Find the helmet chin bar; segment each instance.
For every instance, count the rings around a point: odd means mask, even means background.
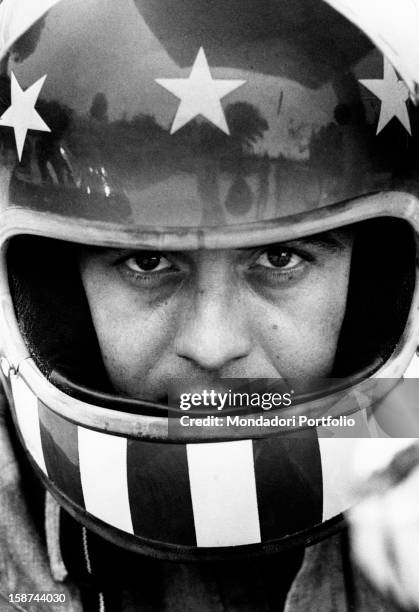
[[[32,462],[35,470],[43,483],[63,509],[93,532],[114,544],[129,551],[157,559],[187,562],[207,562],[250,558],[268,554],[273,554],[290,550],[303,546],[311,546],[340,531],[345,527],[346,523],[343,512],[318,525],[259,544],[212,547],[190,547],[164,542],[155,541],[137,536],[132,536],[103,522],[87,512],[82,510],[56,488],[37,466]]]
[[[149,442],[143,439],[132,439],[86,428],[59,415],[36,396],[21,374],[9,373],[14,403],[13,415],[20,438],[45,485],[69,513],[100,535],[125,548],[158,558],[191,561],[242,557],[285,550],[294,546],[313,543],[342,526],[340,513],[352,504],[348,477],[335,478],[335,463],[340,453],[342,466],[346,466],[348,454],[355,451],[356,439],[334,440],[320,437],[312,427],[307,433],[256,440],[245,439],[212,443]]]
[[[22,442],[43,482],[63,507],[80,522],[117,545],[157,558],[188,561],[245,557],[288,549],[294,546],[312,544],[341,527],[341,513],[354,503],[353,482],[349,466],[356,453],[358,438],[322,437],[322,428],[314,428],[251,439],[245,438],[221,441],[185,441],[168,439],[167,418],[134,415],[138,422],[144,420],[145,429],[134,436],[110,431],[110,415],[114,415],[113,430],[117,420],[130,416],[120,412],[88,405],[55,389],[28,361],[23,361],[17,372],[9,371],[13,402],[13,417]],[[82,405],[86,413],[94,409],[102,413],[101,428],[82,425],[76,414]],[[153,420],[166,423],[166,436],[150,443],[150,424]],[[56,399],[65,396],[69,404],[77,409],[65,417]],[[358,424],[367,423],[365,411],[358,405]],[[371,444],[379,444],[386,441],[377,439]]]

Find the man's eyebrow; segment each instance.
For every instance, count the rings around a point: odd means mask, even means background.
[[[344,237],[352,234],[349,230],[341,229],[343,230],[332,230],[308,236],[287,240],[282,240],[264,245],[258,245],[250,247],[244,247],[234,248],[231,250],[244,253],[277,246],[285,246],[291,248],[300,245],[315,246],[326,250],[332,253],[336,253],[347,247],[347,241]],[[85,251],[87,248],[91,253],[100,254],[110,257],[114,257],[116,253],[120,256],[132,253],[150,252],[152,249],[142,248],[122,248],[95,246],[84,247]],[[155,253],[186,253],[195,251],[188,251],[166,250],[165,251],[153,250]]]
[[[327,231],[322,233],[310,236],[300,238],[284,243],[287,244],[292,244],[299,243],[311,245],[326,249],[332,252],[336,252],[341,250],[347,246],[347,241],[343,238],[348,235],[348,234],[343,231],[339,232],[335,231]]]
[[[306,245],[309,246],[313,246],[324,249],[332,253],[341,251],[343,249],[347,246],[347,242],[344,238],[349,235],[345,230],[341,231],[336,231],[332,230],[317,234],[288,240],[283,240],[265,245],[262,245],[258,247],[253,247],[243,250],[252,250],[279,246],[294,247]]]

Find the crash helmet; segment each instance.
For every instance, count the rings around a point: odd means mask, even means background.
[[[353,501],[348,465],[355,437],[387,432],[374,419],[374,410],[396,388],[415,355],[418,339],[416,272],[416,236],[419,228],[418,121],[419,10],[414,3],[386,3],[378,16],[369,1],[350,6],[339,0],[168,0],[4,0],[0,6],[0,111],[1,369],[15,428],[35,473],[62,508],[84,526],[120,547],[159,558],[191,561],[257,555],[317,541],[339,527],[341,514]],[[300,392],[296,386],[292,402],[262,413],[247,405],[216,412],[223,426],[184,428],[171,386],[164,398],[132,397],[118,391],[109,379],[81,279],[77,254],[80,248],[138,250],[151,254],[260,247],[319,235],[350,227],[354,240],[345,314],[330,379]],[[276,390],[276,380],[247,380],[245,371],[239,384],[250,390]],[[242,419],[227,427],[227,419]]]

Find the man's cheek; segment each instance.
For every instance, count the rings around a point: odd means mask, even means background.
[[[296,378],[328,375],[333,366],[338,334],[332,332],[330,319],[328,317],[331,313],[322,313],[321,317],[313,308],[294,310],[299,316],[293,316],[276,323],[272,320],[270,327],[270,333],[267,339],[269,350],[279,375],[285,378]]]
[[[129,375],[135,385],[141,379],[143,385],[149,384],[155,377],[155,373],[169,358],[173,353],[172,347],[173,341],[173,335],[169,326],[160,317],[156,316],[148,319],[146,325],[141,318],[136,326],[127,331],[124,335],[123,339],[118,339],[113,346],[116,347],[114,354],[119,354],[119,363],[124,365],[125,370]]]

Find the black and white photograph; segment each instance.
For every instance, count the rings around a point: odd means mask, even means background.
[[[0,612],[411,612],[419,608],[419,0],[0,0]]]

